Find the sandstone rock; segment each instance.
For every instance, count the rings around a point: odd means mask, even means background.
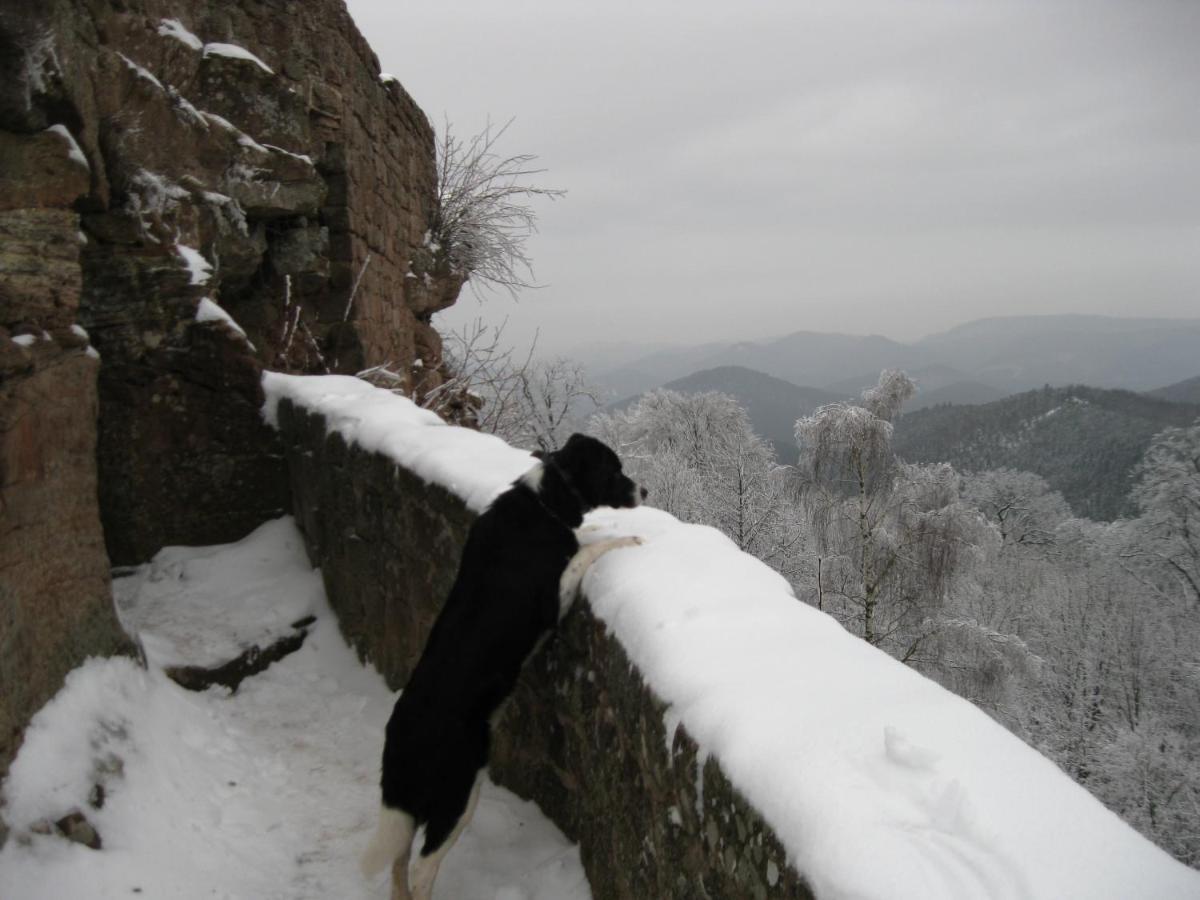
[[[61,131],[47,130],[29,135],[0,132],[0,211],[29,208],[66,209],[90,189],[90,168],[80,155],[71,156],[74,139],[65,138]]]
[[[0,13],[0,69],[12,76],[0,79],[0,591],[0,774],[16,752],[24,721],[57,691],[65,674],[90,654],[109,654],[129,649],[112,612],[109,575],[97,503],[96,436],[98,359],[87,351],[87,339],[75,330],[81,291],[79,206],[93,187],[92,157],[77,146],[84,134],[71,104],[64,104],[64,61],[48,38],[58,13],[50,3]]]
[[[439,384],[440,344],[427,323],[430,313],[455,301],[461,282],[434,271],[417,280],[404,277],[422,248],[434,200],[433,131],[406,93],[379,83],[377,63],[340,4],[329,0],[269,12],[253,4],[194,3],[185,13],[154,0],[97,6],[81,56],[93,62],[95,74],[76,85],[72,67],[64,66],[62,95],[80,111],[85,151],[92,131],[109,197],[93,194],[84,222],[91,241],[84,254],[82,319],[101,354],[101,460],[104,518],[114,563],[138,563],[164,543],[233,539],[288,503],[283,478],[250,459],[253,446],[265,461],[278,457],[257,417],[257,363],[297,371],[355,371],[381,362],[405,369],[424,352],[425,379]],[[195,305],[208,295],[239,323],[256,349],[249,360],[243,343],[216,349],[217,337],[200,342],[188,331]],[[172,272],[174,242],[191,247],[214,265],[209,282],[193,286]],[[263,62],[192,46],[160,31],[163,18],[180,18],[200,42],[236,44]],[[172,492],[193,506],[186,520],[169,512]],[[217,384],[233,398],[222,406],[210,396]],[[49,19],[63,31],[63,12]],[[219,424],[196,426],[213,415]]]
[[[129,649],[113,615],[108,566],[99,521],[95,459],[96,373],[99,362],[80,349],[62,349],[52,340],[39,339],[23,350],[27,358],[23,371],[0,379],[0,684],[0,770],[5,769],[17,747],[23,722],[57,691],[65,674],[89,655],[107,655]],[[13,342],[0,334],[0,351]]]
[[[68,210],[45,208],[0,210],[0,324],[35,323],[47,329],[68,326],[76,321],[81,279],[79,266],[80,242],[77,214]]]
[[[302,276],[308,273],[328,273],[329,227],[311,223],[302,218],[293,227],[282,230],[272,242],[271,261],[276,274]]]
[[[182,11],[164,2],[138,0],[79,8],[64,1],[4,14],[0,42],[19,52],[4,64],[15,73],[0,107],[13,113],[1,122],[0,158],[22,188],[6,192],[15,213],[0,224],[0,263],[11,276],[0,281],[0,301],[21,295],[29,322],[62,328],[74,322],[73,297],[83,291],[79,318],[102,355],[100,477],[108,544],[114,563],[140,562],[164,543],[233,539],[288,503],[282,475],[266,473],[279,454],[257,418],[257,366],[264,364],[304,371],[355,371],[378,362],[409,368],[424,344],[426,379],[439,379],[427,316],[454,301],[460,284],[435,272],[417,282],[404,277],[421,247],[434,201],[433,140],[428,121],[404,91],[379,83],[377,62],[339,2],[326,0],[306,5],[197,3]],[[208,295],[245,328],[255,352],[231,336],[198,338],[190,328],[196,305]],[[189,246],[214,266],[207,284],[191,284],[179,264],[174,244]],[[42,130],[55,116],[68,123],[93,171],[69,160],[61,135]],[[67,208],[74,202],[83,212],[88,242],[80,270],[77,226]],[[163,19],[182,17],[194,43],[163,33]],[[169,507],[182,496],[191,506],[187,516],[172,515]],[[263,62],[216,47],[236,44]]]

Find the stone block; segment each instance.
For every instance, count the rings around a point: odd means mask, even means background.
[[[48,130],[33,134],[17,134],[0,130],[0,211],[27,208],[68,209],[81,196],[89,192],[90,169],[73,138],[69,140],[62,133]]]
[[[25,208],[0,211],[0,325],[11,325],[21,322],[35,322],[48,329],[68,326],[76,321],[81,288],[79,260],[81,244],[78,215],[69,210],[50,208]]]

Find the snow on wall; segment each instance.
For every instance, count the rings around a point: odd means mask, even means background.
[[[784,580],[713,529],[684,523],[645,506],[637,510],[600,510],[588,517],[594,535],[639,534],[648,541],[643,547],[611,554],[596,564],[583,585],[593,612],[610,630],[653,692],[668,706],[667,732],[681,725],[764,818],[818,898],[1114,898],[1147,897],[1200,898],[1200,876],[1147,841],[1041,756],[967,702],[845,632],[833,619],[797,601]],[[265,376],[266,416],[273,423],[280,398],[325,417],[329,431],[366,450],[383,454],[425,480],[443,486],[478,512],[534,461],[493,437],[449,426],[402,398],[349,377]]]
[[[262,377],[266,400],[263,413],[268,423],[277,427],[276,412],[279,400],[287,397],[301,407],[325,417],[330,431],[339,434],[349,443],[390,457],[428,482],[439,484],[458,496],[475,512],[481,512],[501,490],[537,462],[526,452],[511,447],[497,437],[447,425],[434,413],[421,409],[408,400],[352,376],[293,376],[268,372]]]

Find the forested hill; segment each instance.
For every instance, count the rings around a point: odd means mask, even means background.
[[[1077,515],[1108,521],[1133,511],[1128,498],[1135,467],[1155,434],[1167,427],[1189,425],[1200,416],[1199,404],[1175,403],[1128,391],[1072,386],[1059,388],[1045,387],[986,404],[970,406],[942,405],[904,415],[897,424],[894,446],[898,455],[911,462],[947,461],[961,471],[979,471],[1007,467],[1038,473],[1066,498]]]
[[[1200,404],[1200,375],[1164,387],[1146,392],[1149,396],[1178,403],[1185,403]]]

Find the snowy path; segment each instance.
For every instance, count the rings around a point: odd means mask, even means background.
[[[318,617],[302,649],[245,681],[233,696],[220,687],[203,693],[187,693],[153,666],[146,672],[127,659],[92,660],[71,674],[62,692],[35,718],[6,787],[6,819],[15,829],[0,857],[0,897],[10,900],[65,898],[276,898],[280,900],[386,898],[386,886],[363,882],[356,861],[376,822],[382,729],[394,698],[377,673],[362,666],[341,638],[291,520],[281,520],[228,547],[167,550],[119,590],[126,622],[137,624],[151,661],[190,662],[180,655],[190,649],[202,657],[246,628],[271,631],[308,613]],[[488,782],[472,825],[445,863],[435,896],[448,900],[583,900],[590,896],[577,851],[536,808]],[[74,809],[84,810],[104,841],[100,851],[27,831],[38,820],[56,821]],[[236,618],[227,610],[211,636],[176,627],[179,621],[194,625],[197,606],[231,604],[238,608],[234,633],[227,626]],[[105,786],[102,808],[89,805],[97,782]]]

